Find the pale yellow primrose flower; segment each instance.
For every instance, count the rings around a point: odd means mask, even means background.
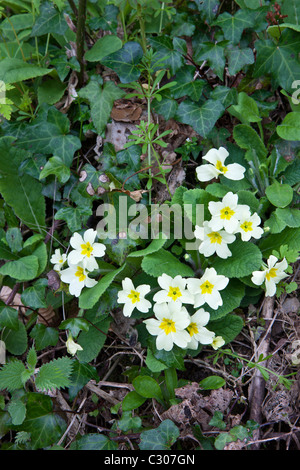
[[[241,165],[236,163],[225,165],[225,160],[229,154],[227,150],[223,147],[220,147],[218,150],[214,148],[208,151],[206,155],[201,158],[208,161],[210,164],[203,164],[196,169],[196,173],[199,181],[204,182],[208,181],[212,179],[217,178],[222,174],[227,178],[233,180],[240,180],[244,178],[245,168]]]
[[[74,355],[78,352],[77,351],[83,350],[83,349],[79,344],[74,341],[71,334],[68,337],[67,342],[66,340],[67,351],[69,354]]]
[[[272,254],[267,261],[267,266],[263,266],[263,271],[253,271],[251,280],[254,284],[259,285],[263,284],[265,281],[266,293],[266,297],[270,296],[271,297],[275,295],[276,291],[276,284],[289,275],[284,272],[287,268],[288,264],[285,258],[280,262],[277,263],[278,259]]]
[[[67,256],[64,252],[62,255],[60,249],[56,249],[50,260],[51,263],[55,265],[54,266],[53,269],[58,272],[60,271],[67,258]]]
[[[75,249],[71,251],[68,256],[68,265],[75,264],[82,262],[84,266],[87,270],[92,271],[98,268],[97,262],[95,258],[104,256],[106,248],[104,244],[100,243],[94,243],[98,232],[92,229],[87,229],[82,237],[79,233],[75,232],[70,240],[70,245]]]
[[[87,271],[82,262],[81,262],[76,265],[70,265],[67,269],[60,271],[60,275],[62,282],[69,284],[69,290],[70,294],[79,297],[83,288],[86,287],[90,288],[95,286],[97,283],[97,281],[88,277],[89,272]]]
[[[190,317],[185,307],[184,307],[179,303],[174,302],[170,303],[155,304],[153,308],[156,318],[144,320],[144,322],[149,333],[154,336],[157,336],[156,341],[156,346],[158,350],[162,350],[170,351],[175,344],[181,348],[185,349],[190,341],[190,336],[186,329],[190,323]]]
[[[225,344],[225,341],[222,336],[215,336],[211,344],[212,348],[215,350],[219,349],[221,347]]]
[[[162,289],[154,295],[153,300],[154,302],[159,303],[172,302],[194,304],[194,298],[191,294],[186,288],[186,280],[182,278],[182,276],[178,275],[173,278],[165,273],[157,278],[158,283]]]
[[[212,216],[211,220],[209,221],[209,225],[213,231],[218,231],[224,228],[226,232],[233,234],[239,227],[239,221],[242,214],[247,215],[245,216],[250,217],[250,208],[246,205],[238,205],[238,196],[229,191],[223,198],[222,201],[217,202],[213,201],[209,201],[208,208]]]
[[[202,308],[201,308],[193,314],[190,318],[190,323],[187,329],[190,336],[190,341],[187,346],[188,350],[189,349],[197,350],[199,344],[211,344],[215,336],[214,332],[208,330],[205,326],[209,321],[211,315]]]
[[[223,301],[219,291],[224,289],[228,285],[229,279],[222,275],[218,275],[214,268],[206,268],[206,269],[201,279],[191,278],[187,280],[187,287],[190,292],[195,296],[195,300],[194,307],[196,308],[201,306],[206,303],[213,309],[217,309],[219,307],[223,305]]]
[[[230,234],[223,230],[213,231],[209,225],[209,221],[204,221],[202,227],[196,226],[194,232],[195,238],[203,241],[199,246],[199,252],[205,256],[205,257],[209,257],[215,253],[221,258],[225,259],[231,256],[232,254],[227,245],[234,242],[236,238],[234,234]]]
[[[240,233],[242,241],[249,241],[251,238],[260,239],[264,231],[259,225],[261,222],[261,220],[257,213],[255,213],[249,217],[249,213],[247,209],[246,211],[242,211],[240,217],[238,227],[235,233]]]
[[[118,292],[118,296],[117,303],[124,303],[123,312],[124,316],[130,317],[132,313],[135,308],[143,313],[147,313],[151,307],[151,302],[144,298],[150,291],[150,286],[145,284],[146,285],[141,285],[135,288],[133,283],[130,278],[126,277],[122,282],[122,288],[124,289]]]

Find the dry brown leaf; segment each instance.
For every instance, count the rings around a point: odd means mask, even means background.
[[[111,116],[115,121],[130,122],[139,120],[140,117],[142,113],[142,108],[139,104],[133,103],[127,101],[125,102],[121,100],[120,100],[115,101],[115,102],[111,112]]]
[[[16,293],[14,297],[13,302],[10,306],[15,309],[18,310],[20,307],[22,314],[25,314],[26,310],[26,308],[23,304],[21,300],[21,294],[17,293]],[[7,286],[3,286],[1,289],[0,294],[0,300],[2,300],[5,304],[8,299],[12,291],[12,289],[11,288]]]

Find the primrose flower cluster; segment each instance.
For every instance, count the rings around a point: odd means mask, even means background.
[[[69,290],[70,294],[79,297],[83,288],[86,287],[90,288],[95,286],[97,282],[96,280],[89,277],[89,274],[99,267],[96,258],[104,256],[106,248],[104,244],[95,242],[97,232],[92,229],[87,229],[82,237],[77,231],[73,235],[70,240],[70,244],[73,249],[69,254],[61,253],[60,249],[56,249],[50,260],[53,265],[54,263],[54,270],[59,273],[61,281],[69,285]],[[68,268],[61,270],[67,260]]]
[[[155,318],[143,320],[150,335],[156,336],[156,349],[169,351],[173,348],[174,344],[183,349],[197,349],[199,344],[210,345],[216,350],[225,343],[222,337],[217,336],[205,327],[210,319],[210,313],[203,308],[197,309],[206,303],[212,308],[216,309],[223,304],[222,298],[219,291],[227,286],[229,279],[224,276],[217,274],[214,268],[207,268],[200,279],[186,279],[179,275],[173,278],[165,273],[159,276],[157,280],[160,289],[153,297],[153,310]],[[135,287],[131,279],[127,277],[122,282],[122,289],[118,294],[118,303],[123,304],[123,315],[130,317],[135,308],[142,313],[147,313],[152,307],[151,302],[144,297],[150,293],[150,286],[145,284]],[[184,303],[198,310],[190,314]]]

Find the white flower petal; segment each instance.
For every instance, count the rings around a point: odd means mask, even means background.
[[[79,233],[75,232],[72,236],[70,240],[70,245],[76,250],[81,250],[81,245],[84,244],[84,241],[82,237]]]
[[[72,250],[68,255],[68,259],[67,257],[68,263],[70,265],[76,265],[82,261],[84,257],[80,252],[76,250]]]
[[[87,243],[89,242],[92,246],[95,240],[97,235],[97,231],[96,231],[91,228],[91,229],[86,230],[83,237],[85,243]]]
[[[263,283],[265,279],[266,271],[254,271],[252,274],[251,280],[255,285],[259,285],[263,284]]]
[[[127,277],[122,281],[122,286],[124,291],[129,292],[132,290],[135,290],[135,288],[131,279]]]
[[[151,302],[143,298],[138,302],[137,301],[136,306],[137,310],[138,310],[143,313],[147,313],[151,307]]]
[[[227,170],[225,174],[223,175],[227,178],[233,180],[240,180],[244,178],[245,169],[242,165],[235,163],[227,165]]]
[[[204,164],[196,168],[196,172],[198,180],[202,182],[210,181],[210,180],[218,177],[219,173],[218,171],[213,165],[209,164]]]
[[[123,315],[126,317],[130,317],[135,307],[135,304],[129,303],[128,302],[124,304],[123,311]]]
[[[153,301],[158,303],[159,304],[167,302],[170,298],[168,298],[168,294],[166,290],[162,290],[158,292],[153,296]]]
[[[156,341],[156,346],[158,350],[162,350],[163,349],[167,351],[170,351],[173,347],[173,342],[171,334],[167,335],[163,334],[158,335]]]
[[[93,255],[96,257],[103,257],[105,255],[106,247],[104,244],[100,243],[94,243],[93,246]]]

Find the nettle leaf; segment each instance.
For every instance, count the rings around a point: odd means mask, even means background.
[[[119,88],[112,82],[107,82],[101,87],[95,80],[91,80],[88,85],[80,90],[78,94],[80,97],[88,100],[90,104],[91,110],[91,115],[93,123],[98,133],[102,134],[108,122],[113,105],[114,101],[124,96],[124,91]]]
[[[179,38],[171,38],[167,36],[157,36],[149,39],[149,42],[155,50],[157,54],[157,60],[163,61],[166,67],[169,68],[172,75],[183,65],[184,61],[183,54],[185,54],[187,50],[186,47],[186,43],[183,39]]]
[[[254,70],[254,77],[259,77],[271,75],[276,85],[280,85],[285,91],[290,92],[294,89],[292,87],[293,82],[300,79],[300,64],[297,58],[297,56],[300,51],[300,34],[296,34],[293,31],[286,29],[282,33],[278,42],[275,42],[269,39],[260,40],[255,42],[255,46],[257,50],[256,60]]]
[[[185,276],[193,276],[194,273],[192,268],[186,264],[182,263],[171,253],[162,248],[160,250],[154,253],[145,256],[142,261],[142,267],[144,271],[148,274],[152,276],[158,277],[164,273],[174,277],[179,274],[184,277]]]
[[[14,360],[2,366],[0,370],[0,391],[5,389],[9,392],[13,392],[15,390],[23,388],[23,383],[21,379],[22,374],[26,369],[24,365],[21,361],[14,359]]]
[[[68,26],[63,13],[57,10],[52,3],[46,1],[41,4],[40,9],[40,13],[35,22],[32,29],[31,37],[41,36],[45,34],[52,33],[60,35],[64,35],[68,28]]]
[[[140,441],[139,448],[142,450],[169,450],[178,438],[180,434],[179,430],[175,424],[171,420],[167,419],[167,420],[162,421],[160,425],[155,429],[148,430],[141,433],[140,437]]]
[[[176,115],[177,119],[181,122],[185,124],[190,125],[201,137],[206,137],[212,129],[216,122],[221,116],[223,114],[224,108],[222,104],[218,101],[211,100],[207,100],[204,105],[200,106],[190,101],[186,100],[181,103],[178,108]]]
[[[21,59],[15,58],[4,58],[1,62],[0,76],[0,80],[6,83],[15,83],[43,76],[51,72],[51,69],[44,68],[37,65],[32,64],[25,62]]]
[[[121,39],[116,36],[112,35],[106,35],[99,39],[98,39],[91,49],[85,54],[85,59],[90,62],[102,62],[103,58],[117,51],[122,48],[122,43]]]
[[[72,358],[66,357],[55,359],[48,363],[42,365],[40,368],[35,380],[35,385],[38,390],[45,390],[58,389],[67,387],[70,383],[69,378],[72,372],[73,362]]]
[[[30,433],[31,443],[32,448],[35,449],[44,448],[55,443],[60,439],[67,427],[65,420],[53,412],[53,405],[52,400],[49,396],[38,393],[27,393],[27,401],[26,405],[27,411],[26,417],[19,429],[19,431],[24,431]]]
[[[245,29],[253,27],[254,23],[254,16],[248,11],[239,10],[233,15],[227,12],[222,13],[213,24],[213,25],[221,27],[224,33],[225,38],[232,43],[230,44],[236,44],[240,41],[242,34]]]
[[[194,55],[194,59],[196,63],[200,63],[207,60],[211,68],[218,76],[223,81],[224,69],[226,63],[225,56],[225,48],[228,43],[227,41],[218,42],[214,43],[210,42],[205,42],[201,44],[199,48],[197,48]]]
[[[244,48],[234,47],[236,48],[227,49],[226,54],[228,58],[228,68],[229,74],[233,76],[241,70],[242,70],[245,65],[250,65],[254,63],[254,55],[252,49],[248,48]]]
[[[137,65],[138,65],[141,60],[143,56],[143,50],[139,43],[135,42],[127,42],[121,49],[106,57],[102,59],[102,65],[110,68],[115,71],[118,75],[122,83],[129,83],[138,79],[141,73]]]

